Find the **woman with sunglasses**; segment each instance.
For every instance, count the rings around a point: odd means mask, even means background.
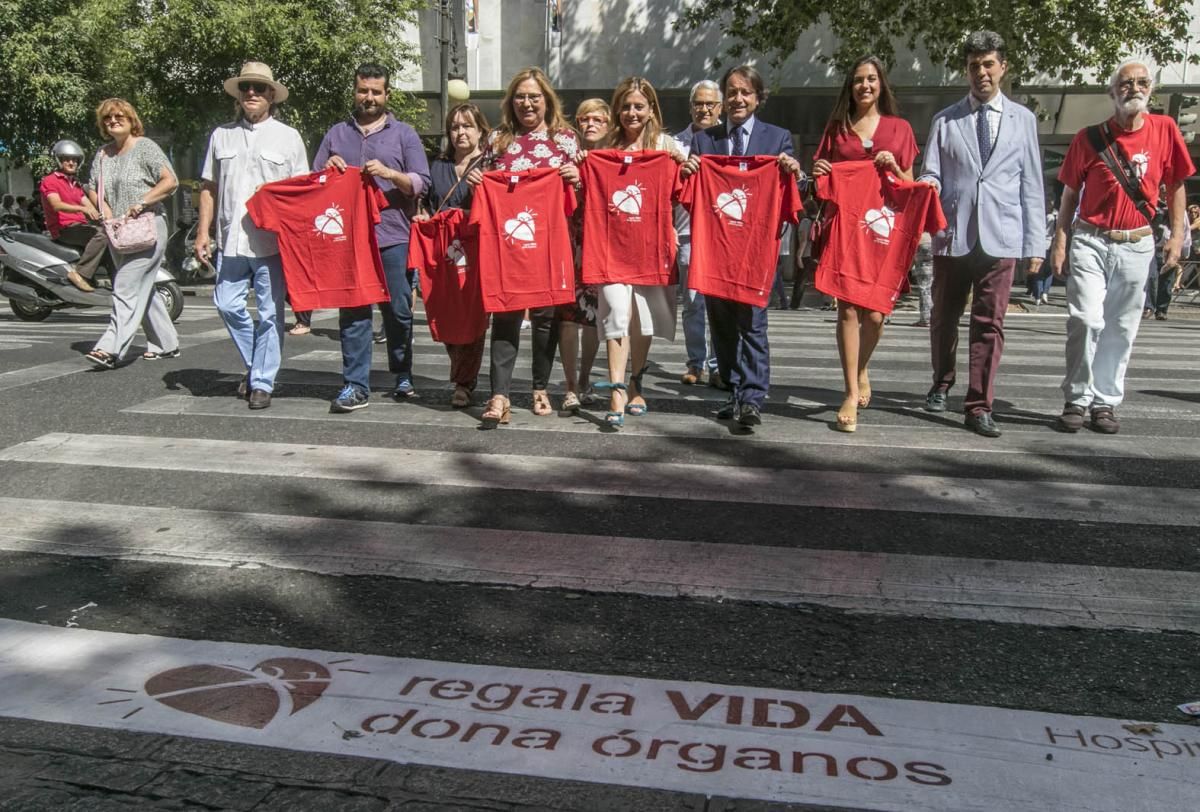
[[[578,137],[563,116],[561,102],[544,72],[535,66],[519,71],[510,81],[501,104],[501,123],[489,134],[483,166],[486,170],[521,171],[546,167],[556,168],[564,180],[578,187],[580,175],[574,159],[579,150]],[[492,314],[490,375],[492,395],[481,417],[484,426],[490,428],[509,421],[511,383],[519,348],[523,310]],[[533,345],[532,388],[532,412],[539,417],[553,414],[547,388],[557,347],[557,311],[555,305],[530,309]]]
[[[445,125],[446,149],[430,163],[431,182],[421,202],[421,211],[414,218],[414,223],[428,220],[431,215],[450,208],[470,209],[474,189],[470,181],[471,176],[479,173],[483,160],[481,144],[489,132],[489,126],[485,116],[474,103],[461,103],[452,108],[447,115]],[[476,387],[484,349],[485,331],[470,343],[445,345],[451,363],[450,378],[455,387],[449,403],[455,408],[465,408],[471,405],[473,392]]]
[[[813,177],[830,174],[834,162],[872,160],[875,164],[906,180],[912,180],[912,167],[918,151],[911,126],[898,116],[898,108],[882,62],[872,55],[857,61],[848,73],[814,157]],[[857,409],[868,407],[871,398],[868,364],[882,333],[884,314],[858,305],[842,297],[835,278],[833,286],[816,285],[824,293],[837,297],[838,320],[837,341],[844,380],[844,398],[833,427],[840,431],[852,432],[857,429]]]
[[[595,325],[598,302],[598,289],[595,285],[583,285],[581,271],[581,237],[582,207],[575,214],[573,225],[576,259],[576,302],[560,307],[559,357],[563,368],[567,392],[563,401],[564,411],[577,411],[581,405],[592,405],[597,397],[589,384],[591,372],[599,347],[599,335]],[[600,148],[610,129],[611,113],[608,104],[600,98],[590,98],[580,103],[575,114],[575,122],[585,150]],[[580,346],[583,354],[580,360]]]
[[[96,120],[99,131],[108,142],[94,156],[88,189],[89,197],[105,219],[123,216],[138,216],[148,212],[153,213],[157,238],[153,246],[137,253],[114,255],[112,308],[107,329],[86,357],[100,369],[113,370],[129,350],[140,322],[148,340],[143,359],[152,360],[178,357],[180,353],[178,336],[163,301],[154,291],[154,278],[165,251],[168,235],[163,203],[177,188],[177,179],[169,160],[158,145],[144,135],[144,127],[134,107],[124,99],[110,98],[100,103],[96,110]],[[103,200],[99,199],[98,188],[103,185]]]

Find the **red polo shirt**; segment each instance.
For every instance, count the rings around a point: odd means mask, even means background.
[[[59,212],[55,210],[48,199],[50,194],[57,194],[62,202],[72,205],[82,205],[84,192],[77,179],[58,170],[43,178],[39,186],[46,225],[52,238],[57,238],[63,229],[71,225],[88,222],[86,216],[81,212]]]

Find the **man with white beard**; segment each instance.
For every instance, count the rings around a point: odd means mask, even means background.
[[[1177,264],[1186,227],[1184,179],[1196,172],[1177,124],[1169,117],[1145,112],[1153,89],[1150,68],[1140,60],[1122,62],[1110,79],[1109,93],[1114,105],[1114,116],[1102,124],[1083,129],[1074,137],[1058,176],[1064,186],[1051,255],[1052,268],[1057,276],[1067,276],[1068,321],[1066,351],[1066,374],[1062,386],[1066,401],[1057,426],[1068,433],[1080,430],[1090,409],[1090,427],[1099,433],[1114,434],[1120,430],[1115,410],[1123,400],[1125,374],[1140,321],[1144,289],[1155,249],[1152,223],[1159,200],[1160,184],[1164,184],[1171,237],[1162,250],[1165,265]],[[1070,241],[1070,267],[1066,266],[1068,237]]]

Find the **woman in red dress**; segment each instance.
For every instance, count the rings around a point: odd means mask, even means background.
[[[812,173],[814,177],[830,173],[832,163],[850,160],[872,160],[879,166],[906,180],[912,180],[912,167],[918,151],[911,126],[897,115],[898,108],[883,65],[877,57],[861,58],[849,72],[816,152]],[[845,382],[845,396],[834,425],[837,430],[852,432],[857,428],[857,410],[868,406],[871,399],[868,363],[882,333],[884,314],[846,300],[837,282],[837,269],[832,269],[831,278],[817,280],[817,289],[838,299],[837,343]]]

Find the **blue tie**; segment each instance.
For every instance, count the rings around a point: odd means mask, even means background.
[[[745,154],[744,133],[742,126],[738,126],[733,129],[733,150],[732,154],[735,156],[741,156]]]
[[[981,164],[986,165],[992,151],[992,146],[991,133],[988,118],[989,105],[985,104],[981,104],[977,111],[977,135],[981,161]]]

